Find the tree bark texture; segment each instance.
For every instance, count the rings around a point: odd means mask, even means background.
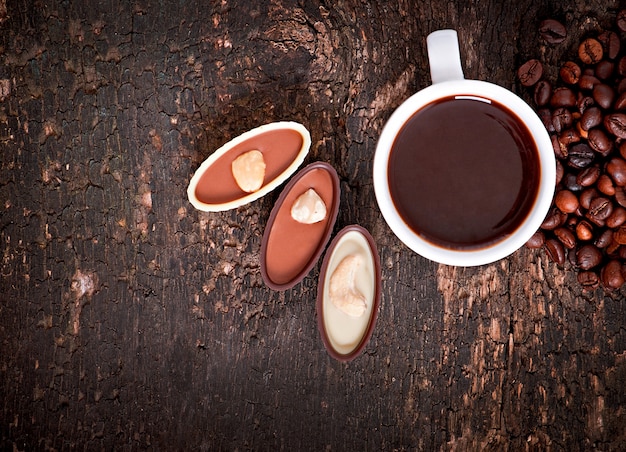
[[[0,449],[17,450],[625,450],[626,444],[626,292],[581,291],[572,268],[551,263],[543,252],[524,249],[495,264],[474,268],[440,266],[409,251],[391,232],[378,209],[372,186],[372,158],[384,121],[404,99],[430,83],[424,37],[438,28],[458,29],[465,76],[495,82],[529,98],[515,76],[518,65],[533,57],[545,62],[546,77],[555,77],[560,63],[574,55],[580,38],[612,24],[621,5],[617,0],[333,1],[0,0],[0,344]],[[244,207],[221,213],[202,213],[190,206],[185,193],[191,176],[203,160],[228,140],[263,123],[291,119],[307,125],[314,140],[306,162],[321,160],[335,165],[341,180],[341,207],[335,230],[355,222],[369,229],[377,243],[382,263],[382,301],[377,326],[364,354],[348,364],[335,361],[327,355],[316,326],[315,302],[319,264],[294,289],[276,293],[262,283],[258,256],[264,228],[280,189]],[[539,21],[553,17],[565,23],[570,34],[562,44],[548,46],[538,36]]]

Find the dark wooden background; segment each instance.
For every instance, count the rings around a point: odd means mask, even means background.
[[[516,67],[529,58],[541,58],[550,78],[564,59],[573,55],[581,37],[614,23],[618,0],[457,0],[453,1],[271,0],[171,1],[141,0],[0,0],[0,449],[5,450],[473,450],[626,450],[626,291],[582,293],[571,267],[557,268],[542,252],[524,249],[495,264],[477,268],[442,267],[413,254],[392,235],[377,207],[372,189],[372,158],[380,129],[396,105],[429,82],[424,36],[438,28],[458,29],[466,76],[495,82],[527,96],[515,77]],[[265,287],[260,276],[259,249],[265,223],[280,189],[246,207],[218,214],[199,213],[187,202],[186,187],[195,169],[217,147],[246,130],[274,120],[296,120],[308,126],[314,141],[306,163],[322,159],[334,165],[341,177],[342,203],[335,230],[355,222],[367,228],[376,239],[382,259],[382,302],[377,327],[363,355],[346,365],[328,357],[317,330],[314,304],[319,264],[301,284],[281,294]],[[550,16],[565,22],[570,33],[565,43],[550,47],[538,38],[538,22]]]

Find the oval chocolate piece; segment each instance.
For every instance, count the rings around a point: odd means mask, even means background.
[[[294,122],[275,122],[258,127],[242,134],[222,146],[204,161],[192,177],[187,190],[189,202],[200,211],[212,212],[229,210],[251,202],[265,195],[281,184],[293,174],[302,163],[310,148],[311,140],[309,131],[301,124]],[[261,173],[262,181],[260,188],[251,190],[246,187],[242,188],[240,181],[236,179],[237,174],[233,164],[234,160],[258,150],[262,155],[263,166]],[[260,171],[251,171],[258,174]]]
[[[303,279],[317,262],[331,235],[337,216],[340,198],[339,178],[334,168],[325,162],[316,162],[307,166],[297,173],[285,187],[273,208],[266,226],[261,246],[260,257],[261,274],[267,286],[276,290],[284,290],[292,287]],[[323,202],[326,210],[323,220],[310,223],[299,221],[292,211],[297,200],[312,189]]]
[[[324,345],[331,356],[340,361],[350,361],[357,357],[362,351],[371,337],[375,324],[380,304],[381,278],[380,259],[373,239],[367,230],[357,225],[350,225],[342,229],[333,240],[324,258],[319,278],[316,308],[319,328]]]

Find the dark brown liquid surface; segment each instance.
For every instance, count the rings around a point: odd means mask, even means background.
[[[449,97],[430,104],[416,112],[406,123],[396,138],[390,155],[388,176],[391,194],[394,204],[407,225],[425,239],[439,246],[455,249],[476,249],[496,243],[512,233],[527,216],[536,198],[540,173],[537,150],[529,131],[509,110],[500,105],[472,99],[457,99]]]

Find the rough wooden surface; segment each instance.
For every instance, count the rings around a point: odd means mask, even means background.
[[[611,24],[620,5],[617,0],[523,1],[313,1],[0,0],[0,344],[0,449],[7,450],[479,450],[622,450],[626,449],[626,301],[624,293],[581,292],[572,269],[555,267],[543,253],[523,249],[499,263],[474,269],[439,266],[410,252],[390,233],[375,203],[371,178],[372,158],[380,128],[395,106],[429,82],[424,36],[438,28],[458,29],[466,77],[490,80],[525,95],[515,78],[516,66],[531,57],[542,58],[552,75],[583,35]],[[308,161],[324,160],[334,165],[341,177],[342,205],[336,229],[355,222],[369,229],[377,241],[383,265],[382,303],[376,330],[362,357],[343,365],[327,356],[317,330],[314,303],[319,266],[300,284],[284,294],[267,289],[260,278],[259,249],[264,226],[279,190],[243,208],[219,214],[199,213],[186,200],[186,187],[195,169],[213,150],[240,133],[267,122],[286,119],[303,122],[314,139]],[[538,21],[552,16],[565,22],[571,35],[559,46],[547,46],[537,38]]]

